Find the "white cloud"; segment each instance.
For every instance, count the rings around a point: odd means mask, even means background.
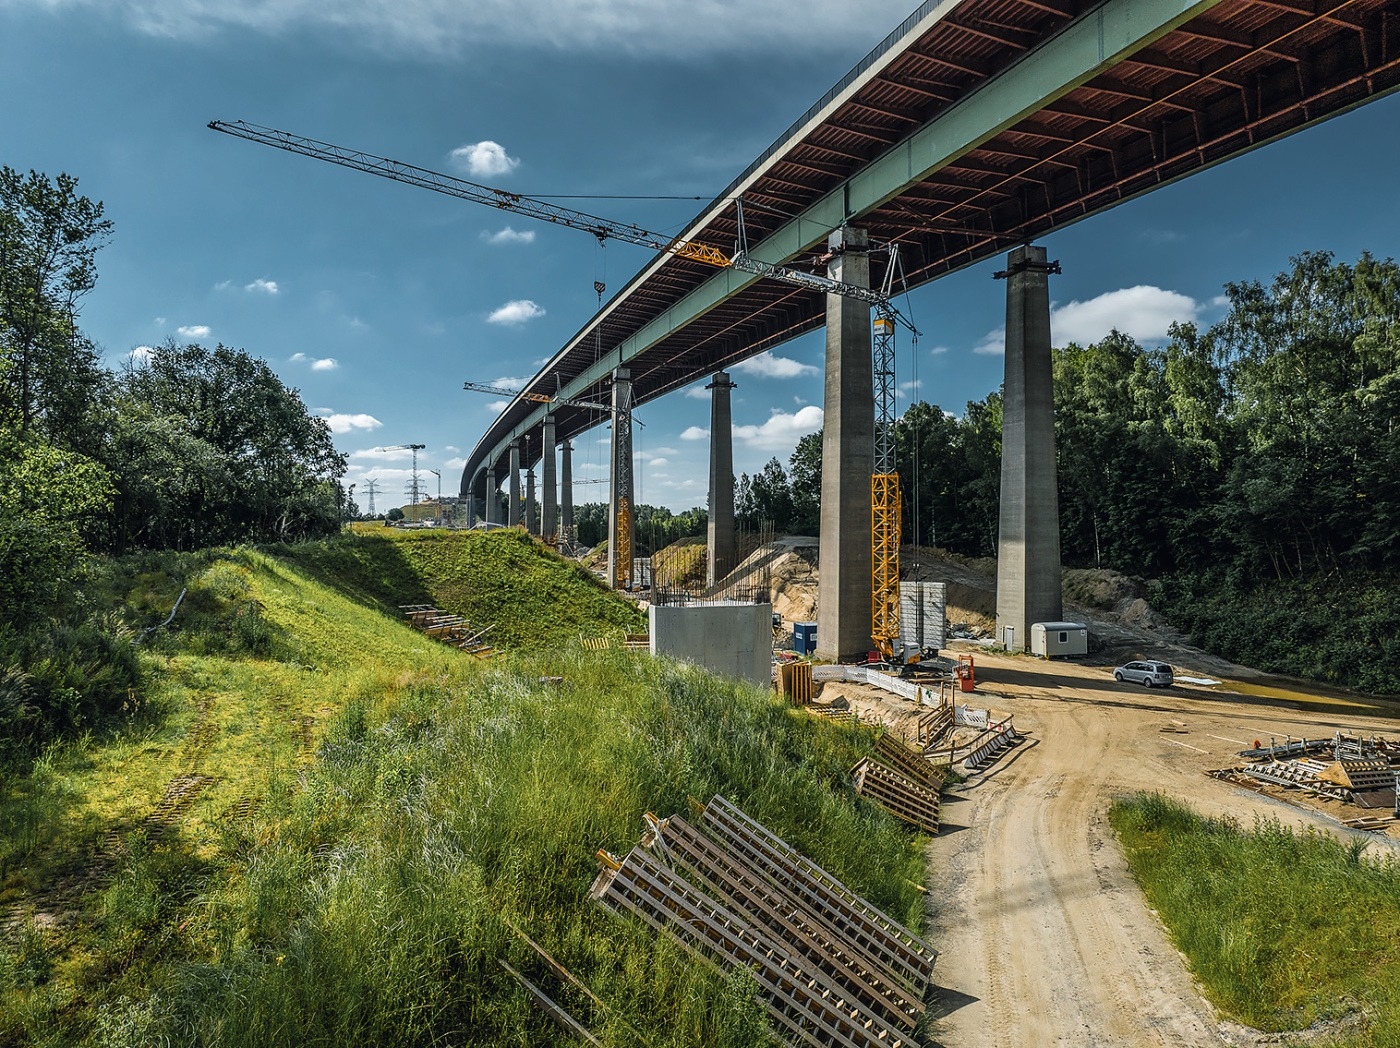
[[[231,286],[231,281],[226,279],[218,282],[214,285],[214,290],[219,291],[223,291],[229,289]]]
[[[934,356],[942,355],[949,352],[949,348],[945,345],[940,345],[935,347],[934,347],[929,351],[929,355]]]
[[[922,387],[922,380],[913,380],[906,382],[900,383],[898,387],[902,392],[910,393]]]
[[[655,469],[663,468],[669,464],[669,459],[664,457],[650,459],[649,468],[654,470]]]
[[[508,407],[509,402],[505,400],[491,401],[487,406],[487,409],[496,414],[503,412]]]
[[[1055,345],[1073,343],[1086,344],[1099,341],[1114,328],[1140,342],[1154,342],[1166,339],[1170,324],[1180,321],[1194,321],[1201,310],[1201,305],[1189,296],[1152,286],[1141,285],[1108,292],[1082,302],[1076,301],[1052,310],[1051,328]]]
[[[25,2],[43,12],[67,8],[98,11],[113,9],[139,32],[162,38],[197,39],[238,29],[273,35],[315,30],[351,40],[367,50],[459,57],[501,45],[614,55],[621,52],[692,58],[738,52],[757,54],[776,49],[848,53],[853,39],[867,47],[908,13],[908,0],[867,0],[860,4],[812,0],[796,18],[788,0],[748,0],[742,5],[713,0],[681,5],[665,0],[630,0],[624,3],[599,3],[594,0],[426,0],[356,0],[352,3],[328,4],[320,0],[284,0],[229,4],[226,0],[131,0],[115,6],[108,0],[6,0],[11,7]]]
[[[244,290],[248,292],[254,292],[263,293],[271,296],[275,296],[279,294],[280,290],[276,281],[259,278],[244,286]]]
[[[462,457],[455,457],[447,460],[443,463],[442,470],[445,471],[449,470],[458,471],[464,469],[466,463],[466,459]]]
[[[481,177],[495,177],[507,174],[518,166],[520,162],[517,158],[509,157],[502,145],[490,140],[484,140],[477,143],[465,145],[452,150],[450,158],[454,166],[474,176]]]
[[[337,413],[331,413],[324,416],[332,433],[342,434],[357,430],[373,430],[381,427],[382,423],[372,415],[361,413],[357,414]]]
[[[452,445],[445,445],[444,450],[449,452],[456,453],[460,453],[461,449],[459,447]]]
[[[314,359],[311,364],[312,371],[328,371],[337,369],[340,363],[334,358]]]
[[[381,461],[403,461],[412,459],[412,451],[407,448],[380,448],[374,448],[357,450],[349,453],[351,458]]]
[[[823,409],[815,406],[806,406],[791,414],[775,409],[769,419],[760,425],[738,425],[733,428],[734,436],[753,449],[772,452],[791,451],[801,437],[822,428],[824,417]]]
[[[691,441],[695,441],[708,439],[710,432],[708,428],[697,426],[690,426],[683,431],[680,435],[680,440]]]
[[[139,362],[143,362],[147,360],[153,355],[154,351],[153,347],[146,345],[140,345],[133,348],[128,355],[131,360]]]
[[[162,327],[166,324],[167,320],[165,317],[161,316],[154,318],[155,326]]]
[[[989,332],[972,348],[972,353],[978,355],[998,356],[1004,355],[1005,333],[1005,328],[1001,327]]]
[[[480,235],[482,239],[494,245],[517,243],[527,244],[534,242],[536,234],[534,230],[517,231],[508,225],[498,231],[494,232],[483,231]]]
[[[489,384],[499,387],[516,391],[523,389],[528,380],[527,378],[519,377],[503,376],[495,379]]]
[[[771,352],[765,352],[734,365],[732,371],[768,378],[783,379],[819,374],[819,369],[814,366],[802,363],[794,359],[775,355]]]
[[[182,337],[194,339],[201,339],[208,338],[211,332],[211,328],[206,325],[189,325],[177,328],[177,333]]]
[[[709,401],[711,399],[712,391],[707,389],[705,385],[695,384],[688,387],[683,394],[686,398]]]
[[[532,300],[525,299],[521,300],[513,300],[493,311],[488,317],[488,322],[501,325],[512,326],[520,325],[530,320],[545,315],[545,310]]]

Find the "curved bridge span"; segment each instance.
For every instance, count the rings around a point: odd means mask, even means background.
[[[1400,88],[1400,5],[1381,0],[927,0],[694,219],[679,238],[731,249],[739,233],[734,199],[743,199],[750,255],[765,262],[803,266],[838,226],[858,225],[876,242],[898,242],[910,286],[923,284]],[[537,373],[477,442],[462,474],[461,495],[483,499],[488,468],[504,476],[510,444],[523,441],[525,467],[540,458],[546,409],[530,394],[605,402],[614,368],[631,370],[633,405],[642,404],[825,324],[826,300],[820,294],[662,253],[653,258]],[[595,409],[553,405],[554,439],[562,441],[605,420]],[[873,256],[871,282],[879,285],[883,261]]]

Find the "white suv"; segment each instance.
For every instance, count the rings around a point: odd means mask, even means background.
[[[1137,682],[1148,688],[1156,686],[1168,687],[1173,684],[1174,678],[1171,666],[1161,662],[1135,661],[1114,670],[1114,680]]]

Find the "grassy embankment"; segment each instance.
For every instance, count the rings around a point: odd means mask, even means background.
[[[1109,816],[1124,845],[1131,869],[1213,1003],[1230,1019],[1267,1031],[1300,1030],[1318,1021],[1354,1020],[1341,1024],[1335,1045],[1375,1046],[1400,1044],[1400,865],[1393,858],[1382,861],[1362,855],[1366,841],[1344,842],[1319,832],[1296,833],[1275,822],[1260,822],[1250,831],[1230,822],[1207,819],[1160,795],[1143,795],[1116,802]]]
[[[846,770],[870,744],[863,731],[795,715],[762,692],[624,652],[583,653],[565,642],[600,618],[628,628],[633,610],[515,535],[419,535],[349,538],[266,553],[239,551],[128,562],[113,580],[147,621],[162,619],[182,583],[192,586],[180,625],[146,654],[153,695],[139,724],[50,751],[0,792],[0,914],[14,923],[0,938],[0,1044],[429,1044],[527,1045],[565,1041],[499,967],[498,958],[535,975],[611,1044],[634,1044],[633,1026],[654,1046],[759,1044],[763,1019],[742,979],[721,979],[665,940],[587,903],[598,846],[622,853],[638,838],[643,811],[684,811],[688,799],[721,791],[899,918],[917,923],[922,862],[916,839],[850,793]],[[383,607],[423,599],[503,624],[496,641],[516,652],[485,664],[407,630]],[[506,922],[523,927],[611,1006],[606,1013],[551,980]],[[543,577],[545,598],[523,591],[488,608],[489,593]]]

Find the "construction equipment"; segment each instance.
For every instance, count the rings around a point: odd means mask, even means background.
[[[404,444],[391,446],[374,448],[375,452],[383,452],[399,450],[410,450],[412,455],[412,464],[411,479],[409,489],[406,493],[410,495],[412,505],[416,505],[420,500],[421,485],[419,479],[419,473],[417,465],[417,452],[426,448],[425,444]]]
[[[889,307],[888,298],[879,290],[847,284],[828,277],[753,259],[747,253],[746,235],[741,208],[738,218],[740,241],[732,255],[712,245],[667,236],[632,224],[618,222],[537,199],[390,159],[243,121],[227,122],[213,119],[208,128],[248,140],[535,219],[592,233],[600,242],[611,239],[672,254],[719,268],[728,268],[818,291],[856,298],[876,307]]]
[[[559,404],[607,412],[611,412],[611,407],[603,403],[549,395],[527,391],[523,391],[468,381],[463,386],[464,390],[501,396],[514,397],[518,396],[529,401],[545,404]]]
[[[922,656],[922,650],[906,650],[900,636],[900,553],[902,518],[902,493],[895,461],[895,328],[898,315],[890,304],[890,294],[899,264],[898,245],[893,245],[873,324],[873,359],[875,418],[875,469],[871,479],[872,536],[872,639],[884,661],[902,666],[916,664]]]

